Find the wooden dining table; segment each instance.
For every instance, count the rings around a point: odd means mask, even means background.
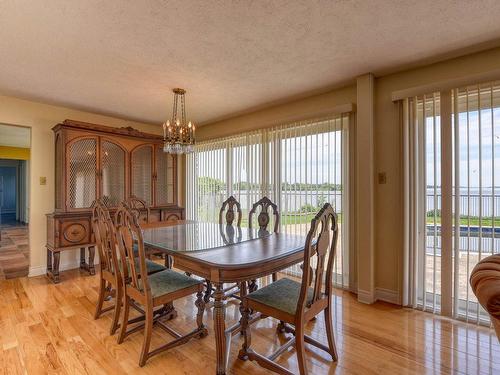
[[[225,319],[226,297],[224,290],[224,283],[239,283],[257,279],[271,274],[303,261],[303,252],[305,241],[305,236],[282,233],[276,234],[264,230],[241,227],[228,226],[224,224],[190,221],[178,221],[176,222],[159,222],[142,225],[145,246],[166,254],[172,259],[176,268],[203,278],[211,282],[214,288],[213,298],[214,302],[213,308],[216,355],[216,374],[226,374],[229,356],[231,336],[237,331],[237,325],[227,328]]]

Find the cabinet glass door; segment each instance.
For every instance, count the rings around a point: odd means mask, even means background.
[[[101,184],[101,195],[108,207],[117,207],[121,201],[125,199],[125,164],[126,152],[117,144],[107,140],[103,140],[101,143],[101,161],[102,165]]]
[[[68,145],[68,207],[73,209],[90,208],[97,196],[97,138],[85,138],[73,142]]]
[[[137,148],[132,152],[131,159],[131,172],[132,176],[131,187],[131,194],[145,201],[148,205],[152,205],[152,175],[153,147],[150,145],[145,145]]]
[[[174,175],[175,171],[175,158],[172,154],[165,153],[161,147],[156,147],[156,180],[155,189],[156,205],[166,205],[175,203]]]

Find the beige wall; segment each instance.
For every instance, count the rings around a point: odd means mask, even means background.
[[[402,146],[397,105],[392,100],[393,93],[401,90],[412,89],[407,92],[416,92],[443,87],[448,88],[463,84],[468,81],[480,81],[493,78],[500,79],[500,48],[498,48],[374,79],[375,87],[374,108],[375,112],[374,131],[375,166],[373,175],[375,203],[374,226],[375,262],[374,273],[376,297],[396,302],[400,300],[402,277],[402,237],[403,231],[402,222]],[[313,115],[346,103],[356,103],[357,90],[362,89],[353,85],[324,94],[284,104],[200,127],[198,133],[199,140],[214,138],[276,124],[301,115]],[[378,172],[387,172],[387,183],[378,186],[376,178]],[[359,160],[367,160],[366,148],[357,148],[355,158]]]
[[[13,98],[0,95],[0,123],[26,126],[31,128],[31,167],[30,190],[30,271],[39,271],[45,267],[46,259],[45,245],[46,241],[46,214],[52,212],[54,208],[54,137],[51,128],[65,119],[71,119],[118,127],[131,126],[143,131],[160,134],[161,128],[157,125],[148,125],[90,113]],[[70,263],[75,252],[68,252],[61,257],[61,264]],[[38,179],[43,176],[47,177],[47,185],[40,185]]]
[[[198,140],[216,138],[265,127],[279,124],[288,121],[292,121],[297,119],[311,117],[317,114],[323,114],[335,108],[349,104],[356,103],[356,85],[351,85],[323,94],[314,96],[300,100],[291,101],[291,102],[232,118],[207,125],[202,126],[197,129],[197,136]]]

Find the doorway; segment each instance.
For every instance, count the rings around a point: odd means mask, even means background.
[[[0,279],[11,279],[28,275],[29,269],[29,184],[30,162],[30,128],[0,124]]]

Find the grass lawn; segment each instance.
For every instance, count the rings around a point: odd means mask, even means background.
[[[478,226],[480,225],[480,221],[478,217],[472,217],[468,218],[464,217],[460,217],[460,225],[468,226],[469,225],[474,226]],[[500,227],[500,217],[495,217],[493,221],[491,217],[487,218],[483,218],[481,221],[481,226],[486,227],[491,227],[494,221],[495,228],[496,227]],[[427,224],[433,224],[434,222],[434,217],[427,217],[427,221],[426,219]],[[441,222],[441,216],[436,216],[436,224],[440,224]]]

